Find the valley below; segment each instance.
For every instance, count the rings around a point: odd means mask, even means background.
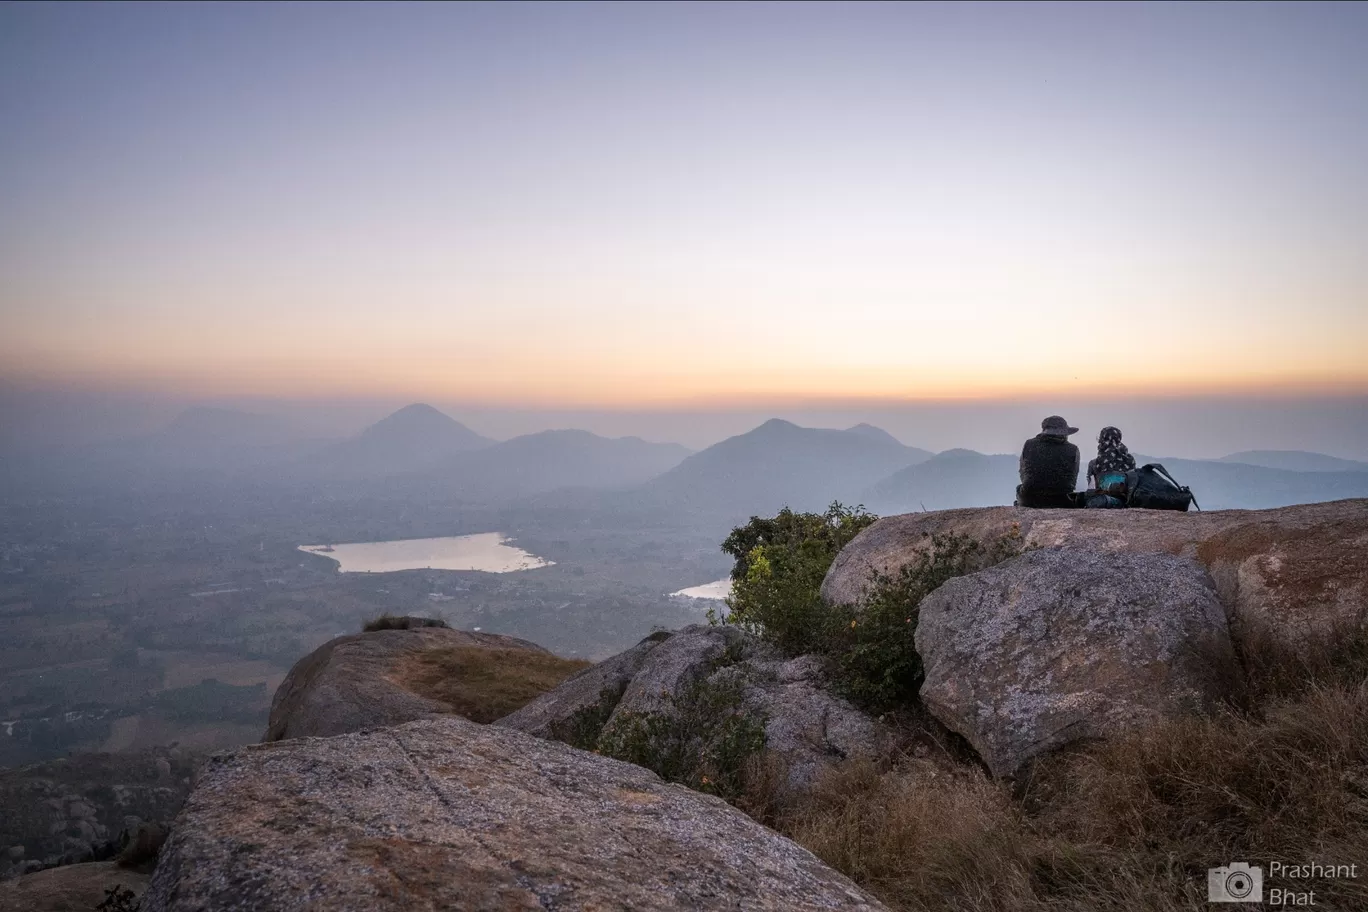
[[[809,429],[776,419],[692,455],[683,447],[569,431],[544,432],[495,443],[431,408],[411,405],[350,440],[265,459],[259,449],[233,456],[250,415],[191,414],[152,438],[29,464],[13,463],[0,497],[0,767],[100,751],[135,751],[169,745],[208,751],[258,740],[274,692],[293,664],[318,646],[383,614],[437,617],[454,627],[522,637],[569,659],[598,660],[621,651],[654,631],[679,629],[723,608],[732,562],[719,548],[734,526],[781,509],[823,510],[835,499],[883,514],[1011,502],[1016,458],[955,450],[937,454],[905,445],[877,428]],[[1207,507],[1257,507],[1368,495],[1368,466],[1309,454],[1246,454],[1240,457],[1269,464],[1165,460]]]

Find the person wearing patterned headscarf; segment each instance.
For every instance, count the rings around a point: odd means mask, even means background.
[[[1100,433],[1098,439],[1098,456],[1088,463],[1088,477],[1098,489],[1105,490],[1111,486],[1103,483],[1106,476],[1122,475],[1136,468],[1136,461],[1122,441],[1122,433],[1117,427],[1104,427]]]

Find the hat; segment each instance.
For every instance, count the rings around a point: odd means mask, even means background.
[[[1078,432],[1078,428],[1069,426],[1066,420],[1060,416],[1050,416],[1042,421],[1042,433],[1053,436],[1066,437]]]

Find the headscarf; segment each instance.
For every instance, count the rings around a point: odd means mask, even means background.
[[[1098,454],[1093,463],[1095,475],[1099,477],[1103,474],[1112,473],[1123,473],[1136,468],[1136,461],[1123,443],[1121,431],[1115,427],[1104,427],[1098,436]]]

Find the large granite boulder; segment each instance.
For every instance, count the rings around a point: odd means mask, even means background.
[[[805,789],[820,772],[851,756],[881,756],[893,742],[891,729],[828,690],[822,662],[811,656],[788,660],[736,627],[695,625],[644,643],[593,667],[494,724],[627,758],[707,753],[711,737],[736,738],[738,727],[722,731],[717,727],[733,721],[761,736],[754,746],[782,762],[787,790]]]
[[[130,754],[88,754],[0,770],[0,880],[43,868],[107,857],[117,850],[125,833],[133,834],[142,823],[169,822],[178,812],[190,788],[192,775],[203,756],[176,748],[158,748]]]
[[[473,910],[874,910],[884,908],[805,850],[715,798],[663,782],[647,770],[512,730],[449,717],[324,739],[301,739],[249,746],[211,760],[174,827],[143,900],[143,912],[334,910],[338,912],[428,909]]]
[[[837,557],[823,582],[822,595],[831,604],[856,604],[875,572],[894,574],[927,547],[933,534],[954,532],[989,544],[1008,537],[1024,548],[1063,548],[1091,551],[1169,554],[1196,559],[1209,571],[1238,638],[1244,625],[1271,626],[1290,639],[1368,622],[1368,500],[1359,499],[1251,511],[1231,510],[1205,513],[1140,510],[1042,510],[1007,507],[952,510],[885,517],[860,533]]]
[[[374,727],[392,726],[419,719],[453,714],[456,709],[433,688],[423,686],[422,660],[455,650],[474,649],[529,651],[552,659],[551,654],[536,644],[509,636],[432,627],[374,631],[332,639],[296,663],[275,693],[263,742],[302,737],[324,737]]]
[[[144,894],[149,880],[149,874],[122,867],[111,861],[63,866],[40,871],[0,883],[0,912],[95,912],[113,890],[121,896],[130,895],[134,899]]]
[[[933,716],[969,741],[995,776],[1013,777],[1039,755],[1079,740],[1099,737],[1180,714],[1210,712],[1227,696],[1235,661],[1226,618],[1208,573],[1192,560],[1167,555],[1090,552],[1058,549],[1029,552],[992,568],[947,582],[923,600],[914,637],[926,669],[920,697]]]

